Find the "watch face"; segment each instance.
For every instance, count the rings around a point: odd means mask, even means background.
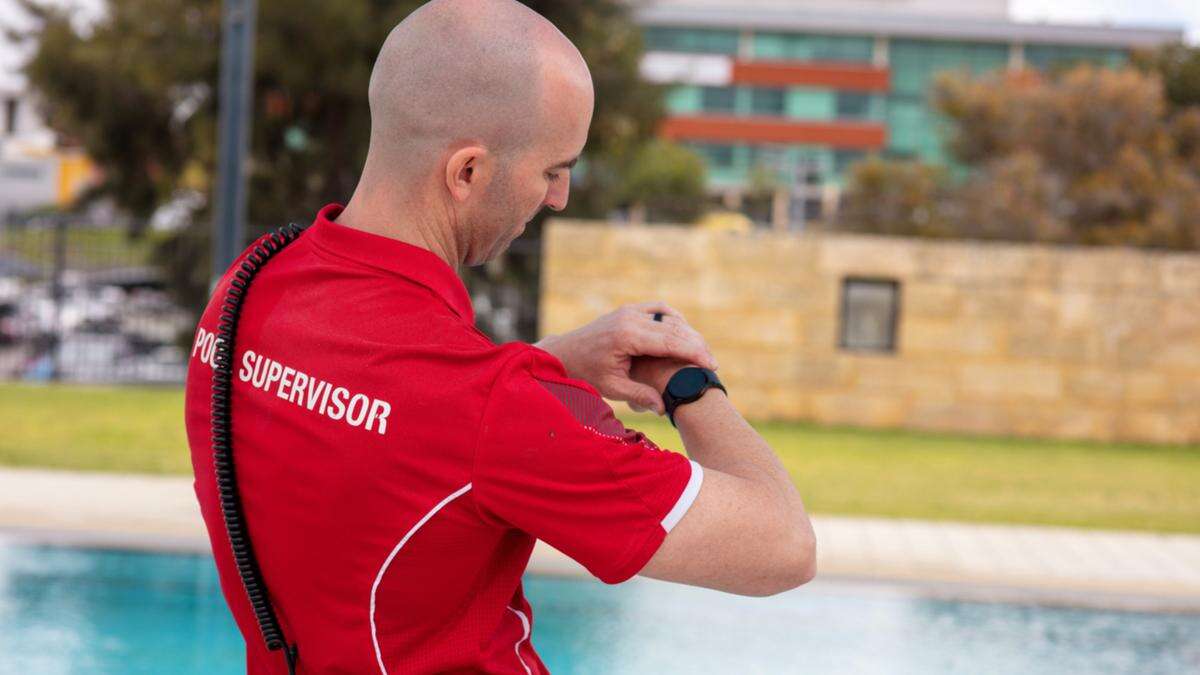
[[[668,383],[668,389],[671,395],[677,398],[686,398],[697,393],[706,382],[707,378],[702,370],[698,368],[687,368],[677,373]]]

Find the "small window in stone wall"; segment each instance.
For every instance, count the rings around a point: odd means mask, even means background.
[[[839,346],[844,350],[894,353],[897,348],[897,339],[900,297],[900,283],[894,280],[873,278],[851,278],[843,279],[842,290]]]

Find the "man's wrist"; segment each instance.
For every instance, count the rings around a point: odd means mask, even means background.
[[[556,356],[555,349],[556,343],[560,340],[561,336],[557,335],[547,335],[531,345]]]
[[[661,394],[665,394],[668,385],[670,381],[677,373],[686,368],[693,367],[701,367],[694,364],[683,361],[675,361],[672,366],[661,370],[662,374],[656,381],[649,383]]]
[[[677,428],[681,422],[685,422],[690,418],[703,416],[715,405],[720,405],[718,398],[727,398],[726,392],[716,387],[709,387],[695,400],[689,403],[678,405],[672,414]],[[712,396],[714,392],[720,396]]]
[[[665,405],[665,411],[673,425],[675,425],[674,412],[681,408],[685,408],[702,398],[707,391],[714,388],[724,391],[725,388],[714,371],[698,366],[689,366],[676,371],[669,380],[662,391],[662,398]]]

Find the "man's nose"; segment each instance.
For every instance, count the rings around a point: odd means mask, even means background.
[[[556,212],[561,211],[566,207],[569,196],[569,181],[563,180],[560,185],[555,185],[550,188],[543,203],[547,207]]]

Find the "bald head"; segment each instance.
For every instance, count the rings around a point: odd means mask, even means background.
[[[571,169],[586,143],[594,101],[590,74],[578,49],[547,20],[514,0],[434,0],[420,7],[393,29],[381,49],[371,76],[369,98],[372,123],[368,154],[360,182],[339,221],[427,247],[454,264],[477,264],[497,257],[543,208],[562,210],[568,201]]]
[[[511,0],[434,0],[417,9],[391,31],[380,52],[371,75],[369,97],[372,124],[368,164],[382,164],[399,173],[392,178],[414,177],[433,168],[439,156],[457,142],[480,142],[502,160],[534,141],[546,114],[546,98],[561,80],[574,80],[590,89],[590,76],[580,53],[551,23],[525,6]]]

